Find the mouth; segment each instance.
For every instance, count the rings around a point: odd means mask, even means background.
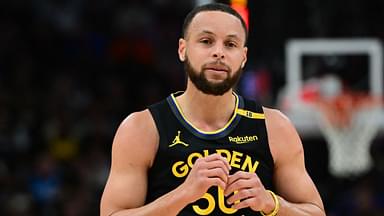
[[[228,73],[229,71],[228,67],[223,65],[209,65],[204,68],[206,70],[210,70],[216,72]]]
[[[224,69],[210,68],[205,68],[206,71],[212,71],[216,73],[227,73],[228,71]]]

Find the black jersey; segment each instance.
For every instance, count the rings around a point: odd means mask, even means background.
[[[222,129],[212,132],[204,132],[193,126],[184,116],[175,98],[180,93],[176,93],[171,95],[165,100],[150,106],[149,109],[153,117],[160,137],[159,142],[158,151],[154,163],[149,172],[148,179],[148,189],[146,202],[148,203],[167,193],[183,183],[191,169],[196,159],[212,154],[217,153],[228,159],[231,169],[231,173],[241,170],[248,172],[256,173],[262,182],[266,189],[273,189],[273,182],[272,184],[274,164],[270,151],[268,141],[264,114],[261,106],[234,93],[236,100],[236,109],[228,123]],[[254,212],[250,208],[237,210],[231,208],[226,205],[223,190],[216,186],[210,188],[206,194],[200,199],[194,203],[189,205],[178,214],[182,216],[203,215],[240,215],[238,216],[262,215],[258,212]]]

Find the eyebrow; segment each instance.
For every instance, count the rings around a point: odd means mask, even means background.
[[[205,34],[216,35],[216,34],[208,30],[204,30],[197,35],[199,36]],[[240,40],[239,36],[236,34],[230,34],[225,37],[232,38],[238,40]]]

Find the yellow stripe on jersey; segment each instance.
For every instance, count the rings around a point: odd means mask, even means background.
[[[251,111],[240,109],[238,109],[236,110],[237,114],[238,114],[245,117],[253,119],[265,119],[265,115],[262,113],[256,113]]]
[[[178,110],[185,122],[186,122],[197,131],[202,134],[216,134],[221,132],[228,128],[228,126],[232,123],[236,116],[239,104],[239,99],[237,94],[233,92],[232,92],[236,99],[235,110],[235,111],[231,118],[226,124],[223,128],[213,131],[204,131],[198,128],[191,123],[185,116],[183,112],[174,95],[177,93],[171,95],[172,99]]]

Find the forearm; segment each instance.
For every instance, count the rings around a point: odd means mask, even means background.
[[[287,201],[281,197],[279,197],[280,207],[280,209],[278,213],[279,216],[324,216],[326,215],[324,211],[325,210],[321,207],[311,203],[292,203]]]
[[[186,191],[180,188],[176,188],[176,189],[160,197],[154,201],[150,203],[140,207],[131,209],[127,209],[115,212],[107,216],[151,216],[155,215],[164,216],[175,216],[190,202],[186,198]]]

